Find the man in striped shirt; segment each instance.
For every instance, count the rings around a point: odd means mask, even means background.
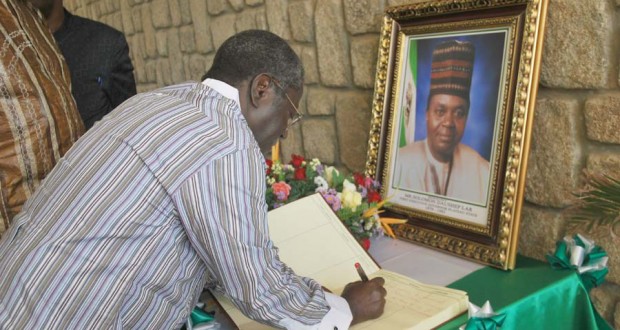
[[[354,323],[379,316],[383,311],[385,291],[382,279],[354,283],[339,297],[323,291],[319,283],[299,276],[279,260],[276,249],[268,235],[265,198],[265,163],[263,155],[299,116],[296,108],[303,91],[303,72],[300,60],[283,40],[269,32],[253,30],[240,33],[227,40],[217,52],[213,65],[202,83],[190,82],[137,95],[117,108],[79,140],[53,170],[41,187],[26,204],[0,243],[0,329],[106,329],[110,328],[167,329],[181,327],[205,285],[224,293],[248,316],[269,325],[297,329],[343,329]]]

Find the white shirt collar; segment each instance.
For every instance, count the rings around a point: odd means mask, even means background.
[[[238,90],[234,87],[224,82],[215,79],[207,78],[202,83],[202,84],[211,88],[221,94],[225,97],[234,101],[240,106],[239,98],[239,94]]]

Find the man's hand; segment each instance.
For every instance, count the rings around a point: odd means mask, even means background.
[[[385,282],[383,278],[378,277],[366,282],[359,281],[347,284],[341,296],[348,302],[353,316],[352,325],[361,322],[379,317],[383,313],[386,301],[385,297],[387,293],[383,286]]]

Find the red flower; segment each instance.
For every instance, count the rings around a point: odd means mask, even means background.
[[[365,249],[363,250],[369,250],[371,244],[369,239],[368,238],[364,238],[360,240],[360,242],[361,246]]]
[[[380,194],[376,191],[369,191],[368,190],[367,197],[369,203],[375,202],[379,202],[381,199],[381,198]]]
[[[271,170],[273,163],[274,162],[270,159],[266,159],[266,163],[267,167],[266,174],[269,175],[271,174]]]
[[[293,154],[292,157],[290,164],[297,169],[301,167],[303,162],[304,162],[304,158],[302,156]]]
[[[364,186],[365,178],[361,173],[354,173],[353,176],[355,181],[358,186]]]
[[[297,180],[305,180],[306,178],[306,172],[305,168],[296,168],[294,174],[294,178]]]

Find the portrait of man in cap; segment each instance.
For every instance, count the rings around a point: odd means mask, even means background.
[[[433,50],[430,72],[430,85],[425,112],[426,138],[403,146],[398,151],[394,177],[399,188],[449,197],[477,204],[484,204],[487,197],[490,168],[489,161],[471,147],[461,142],[465,131],[470,111],[470,95],[475,55],[475,45],[469,41],[450,40],[439,43]]]

